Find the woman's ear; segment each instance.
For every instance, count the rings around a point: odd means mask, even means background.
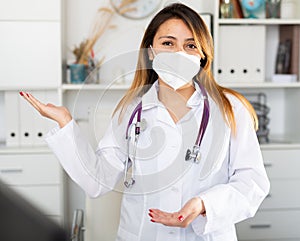
[[[150,60],[151,62],[154,58],[153,52],[150,46],[147,50],[148,50],[149,61]]]

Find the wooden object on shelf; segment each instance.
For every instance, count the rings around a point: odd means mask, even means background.
[[[244,18],[244,16],[243,9],[241,5],[240,0],[231,0],[230,2],[232,9],[232,18]],[[222,19],[221,8],[222,4],[224,4],[224,0],[220,0],[219,3],[220,15]]]
[[[244,18],[244,16],[243,9],[241,5],[240,0],[230,0],[232,1],[233,9],[233,18]]]

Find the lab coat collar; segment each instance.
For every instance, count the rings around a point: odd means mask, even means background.
[[[195,91],[192,95],[187,102],[187,107],[194,108],[200,105],[205,97],[204,97],[198,84],[196,83],[194,83]]]
[[[159,88],[158,81],[155,81],[148,91],[143,95],[142,100],[142,108],[143,110],[147,110],[151,109],[155,107],[162,106],[162,103],[159,101],[158,96],[158,92]]]
[[[142,98],[142,108],[143,110],[147,110],[155,107],[162,106],[164,105],[159,101],[158,96],[159,87],[158,80],[155,82],[154,82],[150,89],[144,95]],[[199,106],[202,102],[204,98],[204,96],[202,95],[200,87],[199,88],[198,84],[194,84],[196,90],[195,91],[192,95],[187,102],[187,107],[194,108]]]

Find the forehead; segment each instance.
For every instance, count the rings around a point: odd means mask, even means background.
[[[154,38],[158,38],[160,36],[170,36],[186,38],[192,38],[193,36],[192,32],[191,31],[185,23],[180,19],[170,19],[161,24],[156,33]]]

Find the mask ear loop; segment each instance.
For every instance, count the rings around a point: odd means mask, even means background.
[[[152,52],[154,57],[157,55],[154,50],[151,44],[150,46],[151,52]]]

